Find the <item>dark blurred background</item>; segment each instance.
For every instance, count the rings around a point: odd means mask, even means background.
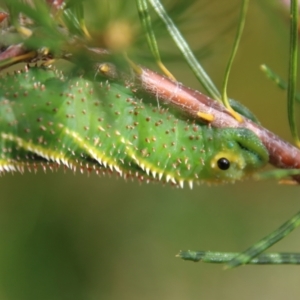
[[[61,171],[57,172],[14,174],[8,174],[0,178],[0,300],[40,300],[81,299],[89,300],[104,299],[109,300],[168,299],[172,300],[193,299],[275,299],[299,299],[299,266],[247,266],[225,271],[221,265],[215,265],[185,262],[174,256],[181,250],[242,251],[279,226],[296,212],[300,206],[299,187],[280,185],[275,181],[256,182],[250,181],[221,186],[195,186],[193,190],[174,188],[157,184],[141,185],[136,182],[126,182],[120,179]],[[259,64],[266,63],[282,76],[286,78],[288,59],[288,15],[272,5],[276,1],[251,1],[243,39],[229,80],[229,95],[249,107],[259,118],[265,126],[287,140],[291,139],[287,123],[285,95],[259,71]],[[203,9],[194,11],[194,20],[199,20],[199,25],[185,34],[195,49],[206,49],[204,56],[199,58],[217,85],[221,86],[222,78],[235,33],[234,25],[238,17],[240,1],[203,1]],[[188,86],[199,88],[199,84],[183,62],[179,60],[166,63],[178,79]],[[296,231],[270,250],[275,251],[300,251],[299,231]],[[134,1],[128,1],[133,13],[135,8]],[[102,1],[96,1],[93,5],[99,9]]]

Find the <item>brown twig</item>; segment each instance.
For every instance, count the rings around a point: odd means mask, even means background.
[[[197,91],[187,87],[180,83],[173,81],[168,78],[146,68],[140,67],[141,72],[136,76],[138,87],[142,89],[149,94],[166,103],[172,104],[189,115],[191,118],[199,119],[199,112],[213,116],[214,120],[210,122],[210,125],[217,128],[247,128],[252,131],[258,136],[269,152],[269,161],[274,167],[285,169],[300,169],[300,150],[294,146],[284,141],[279,137],[265,128],[244,117],[242,122],[238,122],[222,104]],[[22,55],[27,52],[19,45],[13,45],[4,52],[0,53],[0,61],[6,59]],[[91,48],[86,47],[87,51],[99,57],[103,56],[103,49]],[[296,181],[300,182],[300,176],[293,176]],[[105,50],[105,54],[109,59],[109,54]]]
[[[15,58],[20,57],[28,52],[24,49],[23,44],[15,44],[17,45],[12,45],[7,48],[7,49],[0,53],[0,62],[11,59],[11,62],[7,63],[4,67],[0,67],[0,70],[2,70],[6,68],[11,65],[15,64],[17,62]]]
[[[7,60],[5,59],[13,58],[26,53],[26,51],[23,46],[23,44],[15,44],[17,45],[12,45],[10,46],[4,51],[0,53],[0,61]]]
[[[238,122],[226,109],[222,104],[197,91],[184,86],[181,83],[172,81],[169,79],[146,68],[141,68],[142,72],[138,77],[141,86],[145,91],[163,101],[176,106],[180,109],[184,111],[193,118],[199,118],[199,112],[209,114],[214,116],[214,120],[210,122],[211,126],[218,128],[223,128],[227,127],[236,128],[247,128],[252,131],[257,135],[268,150],[270,155],[269,162],[276,167],[286,169],[295,169],[300,168],[300,150],[292,145],[284,141],[278,136],[261,126],[244,117],[242,122]],[[299,176],[294,178],[299,182],[300,182]]]

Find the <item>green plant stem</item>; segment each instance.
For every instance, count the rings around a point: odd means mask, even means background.
[[[221,97],[220,93],[216,87],[211,79],[205,71],[194,55],[189,46],[167,13],[162,5],[159,0],[148,0],[151,5],[165,25],[170,35],[178,48],[182,54],[195,75],[202,85],[205,90],[212,98],[221,102]]]
[[[239,255],[239,253],[233,253],[202,251],[182,251],[175,257],[179,257],[185,260],[196,262],[200,262],[222,264],[227,263],[231,261],[235,257]],[[247,262],[247,264],[262,265],[262,264],[266,265],[270,265],[295,264],[300,264],[300,253],[263,253]]]
[[[297,68],[298,46],[298,0],[291,0],[290,9],[291,20],[290,23],[290,51],[289,70],[289,74],[287,100],[288,119],[291,132],[297,146],[300,147],[300,143],[296,125],[295,114],[294,106],[295,106],[296,85],[297,77]]]
[[[232,65],[236,54],[238,49],[245,23],[248,6],[249,0],[243,0],[242,6],[239,19],[239,24],[234,43],[232,51],[225,71],[223,83],[222,94],[222,100],[225,106],[229,109],[231,109],[231,108],[227,94],[227,89],[229,76]]]
[[[289,234],[300,225],[300,212],[299,212],[276,230],[256,243],[245,251],[241,253],[228,262],[228,267],[233,268],[245,264],[249,263],[252,259],[256,257]]]

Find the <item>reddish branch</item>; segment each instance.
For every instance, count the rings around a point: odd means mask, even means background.
[[[13,45],[9,47],[4,51],[0,53],[0,61],[7,59],[16,57],[26,53],[26,51],[23,46],[23,44],[16,44],[18,45]]]
[[[231,127],[232,128],[247,128],[251,130],[257,135],[268,150],[270,157],[269,162],[277,168],[292,169],[300,168],[300,150],[292,145],[284,141],[278,136],[259,125],[246,118],[241,123],[231,116],[230,114],[222,104],[197,91],[184,86],[180,82],[175,82],[146,68],[142,68],[142,72],[139,78],[142,88],[149,93],[161,100],[176,106],[194,118],[199,118],[198,113],[200,112],[209,114],[214,116],[214,120],[210,122],[211,126],[219,128]]]
[[[146,68],[142,67],[141,74],[137,75],[139,87],[151,95],[165,102],[176,106],[193,118],[199,119],[198,112],[209,114],[214,116],[214,120],[210,122],[210,125],[217,128],[247,128],[254,132],[261,140],[269,152],[269,161],[274,167],[285,169],[300,169],[300,150],[292,145],[284,141],[278,136],[261,126],[244,117],[243,123],[238,122],[226,109],[222,104],[197,91],[187,87],[178,82],[175,82],[161,75]],[[5,52],[0,53],[0,61],[5,59],[24,55],[26,52],[21,45],[10,46]],[[90,53],[100,57],[100,61],[103,54],[103,50],[99,51],[93,48],[87,48]],[[295,178],[300,183],[300,175]]]

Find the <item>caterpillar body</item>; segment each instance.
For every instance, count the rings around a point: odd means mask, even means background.
[[[136,177],[140,179],[168,181],[181,186],[187,181],[191,187],[194,181],[230,182],[244,178],[264,166],[268,161],[268,152],[254,133],[247,129],[237,129],[231,128],[217,129],[193,120],[189,120],[179,111],[162,104],[158,105],[157,100],[148,96],[138,97],[132,85],[102,78],[93,80],[78,76],[66,78],[59,72],[41,67],[27,67],[23,70],[0,78],[0,172],[22,171],[27,167],[32,168],[38,165],[45,167],[52,164],[63,165],[72,169],[94,169],[98,172],[108,170],[119,173],[122,177]]]

